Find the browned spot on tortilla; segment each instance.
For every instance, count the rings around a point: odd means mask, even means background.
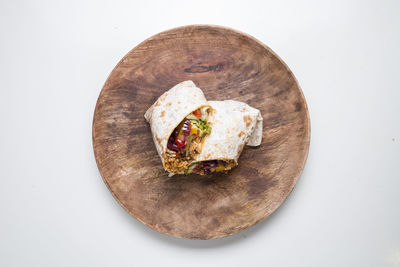
[[[161,113],[160,118],[164,117],[165,113],[164,109]]]
[[[163,102],[166,98],[168,94],[169,93],[164,93],[159,99],[160,102]]]
[[[238,146],[238,150],[237,151],[239,155],[243,149],[244,145],[245,144],[241,144]]]
[[[172,104],[170,102],[165,105],[167,106],[171,106]]]
[[[157,136],[156,137],[157,142],[161,145],[161,143],[162,139]]]
[[[176,102],[179,104],[181,104],[181,101]]]
[[[246,134],[242,131],[238,134],[238,136],[239,138],[243,136],[244,135]]]
[[[243,118],[244,122],[246,123],[246,127],[249,127],[251,124],[251,117],[249,115],[245,115]]]
[[[159,101],[157,101],[154,106],[160,106],[161,105]]]

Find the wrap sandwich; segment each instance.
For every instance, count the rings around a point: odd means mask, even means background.
[[[192,81],[185,81],[178,84],[160,96],[156,101],[146,112],[144,116],[147,121],[150,125],[153,138],[156,148],[164,167],[170,174],[181,173],[189,166],[201,151],[204,141],[211,131],[209,120],[212,109],[208,103],[201,89],[197,87]]]
[[[242,102],[231,100],[223,101],[209,101],[208,104],[213,108],[213,113],[210,118],[210,122],[213,128],[209,136],[204,140],[204,144],[201,152],[184,172],[185,174],[196,173],[202,175],[209,174],[215,172],[225,172],[238,165],[238,159],[243,149],[244,145],[253,146],[260,146],[262,139],[262,134],[263,120],[260,111]]]

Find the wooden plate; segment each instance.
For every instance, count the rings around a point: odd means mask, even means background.
[[[160,33],[144,41],[128,53],[117,65],[108,78],[99,96],[94,115],[93,126],[93,144],[97,164],[104,181],[115,198],[131,215],[146,225],[160,232],[178,237],[194,239],[210,239],[224,237],[246,229],[270,215],[286,198],[293,188],[304,166],[309,147],[310,129],[308,110],[303,94],[294,76],[285,63],[269,48],[249,35],[227,28],[203,25],[194,25],[177,28]],[[203,90],[208,100],[234,99],[245,102],[261,111],[264,121],[262,145],[257,148],[245,148],[239,160],[239,166],[228,174],[203,177],[197,175],[168,177],[157,154],[149,127],[143,116],[148,107],[164,92],[176,84],[190,79]]]

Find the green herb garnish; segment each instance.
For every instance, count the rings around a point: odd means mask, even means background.
[[[201,119],[197,120],[191,119],[189,120],[196,126],[205,134],[210,134],[211,130],[211,126],[207,124],[207,120],[203,120]]]

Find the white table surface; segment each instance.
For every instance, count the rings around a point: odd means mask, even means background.
[[[0,266],[308,266],[400,266],[400,1],[394,1],[198,1],[149,1],[1,1],[0,6],[0,227]],[[304,171],[294,190],[277,212],[259,224],[232,237],[208,241],[183,240],[161,234],[146,227],[126,213],[113,198],[102,181],[95,163],[91,140],[91,126],[94,107],[101,88],[107,77],[120,58],[141,41],[161,31],[183,25],[200,23],[228,26],[252,35],[272,48],[291,68],[303,89],[309,108],[312,128],[310,152]]]

